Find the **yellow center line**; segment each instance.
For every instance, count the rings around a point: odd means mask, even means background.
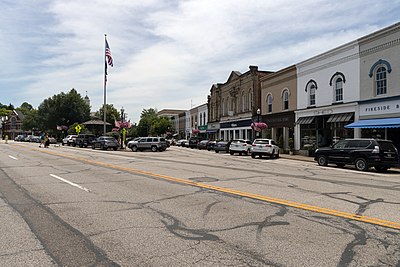
[[[225,193],[248,198],[259,200],[266,202],[283,205],[295,208],[319,213],[353,220],[362,222],[400,230],[400,223],[367,216],[359,215],[351,213],[315,206],[292,201],[276,198],[266,196],[238,190],[216,186],[197,182],[150,172],[138,170],[130,168],[102,162],[91,160],[85,158],[62,154],[42,149],[32,148],[32,150],[38,151],[57,156],[85,162],[89,164],[102,166],[118,170],[126,171],[132,173],[145,175],[162,179],[174,182],[212,190]],[[26,147],[19,145],[20,146],[26,148]]]

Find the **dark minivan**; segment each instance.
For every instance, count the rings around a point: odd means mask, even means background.
[[[365,171],[372,167],[374,167],[377,172],[385,172],[390,168],[399,166],[399,158],[397,149],[390,140],[386,140],[367,138],[361,138],[359,139],[350,139],[340,140],[330,147],[324,148],[318,148],[315,152],[314,158],[320,166],[325,166],[331,163],[335,164],[340,167],[347,165],[354,165],[357,170],[361,171]]]

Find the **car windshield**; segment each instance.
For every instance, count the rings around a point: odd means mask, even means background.
[[[114,141],[114,138],[110,137],[105,137],[104,140],[109,141]]]

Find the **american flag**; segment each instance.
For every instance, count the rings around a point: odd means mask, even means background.
[[[105,40],[105,55],[109,66],[113,67],[113,60],[112,56],[107,40]]]

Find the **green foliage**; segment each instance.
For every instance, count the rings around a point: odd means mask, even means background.
[[[106,121],[114,125],[115,120],[117,120],[117,121],[121,119],[121,116],[119,112],[113,105],[114,104],[106,104]],[[101,108],[95,113],[95,116],[101,120],[103,120],[104,116],[104,103]]]
[[[80,123],[89,120],[90,116],[90,107],[81,96],[75,89],[72,89],[66,94],[63,92],[45,100],[39,105],[38,110],[39,124],[42,130],[48,131],[50,133],[55,133],[57,125],[70,125],[78,122]]]
[[[41,129],[40,121],[38,113],[38,110],[32,109],[34,110],[26,111],[25,110],[24,117],[24,118],[22,122],[22,126],[21,126],[24,131],[27,131],[35,129]]]
[[[288,141],[288,143],[290,151],[292,151],[294,148],[294,140],[291,136]]]

